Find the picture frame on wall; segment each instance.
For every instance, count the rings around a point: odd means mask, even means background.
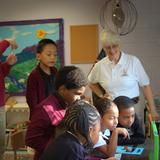
[[[15,54],[16,54],[18,60],[16,64],[12,67],[12,69],[10,73],[7,77],[5,81],[6,92],[9,93],[25,93],[26,88],[26,84],[28,76],[33,69],[37,64],[38,62],[36,58],[36,46],[39,41],[44,38],[48,38],[53,40],[57,43],[58,49],[58,53],[56,65],[55,65],[57,69],[58,69],[63,66],[64,66],[64,23],[63,19],[59,18],[60,19],[46,19],[32,20],[16,21],[0,22],[0,39],[13,38],[15,38],[18,44],[18,49],[14,50],[12,50],[9,48],[4,52],[1,58],[1,61],[5,61],[5,60],[9,54],[13,52]]]

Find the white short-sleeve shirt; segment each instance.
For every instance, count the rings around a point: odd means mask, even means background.
[[[116,64],[110,61],[108,57],[103,58],[101,61],[97,62],[90,73],[88,77],[89,83],[98,83],[111,95],[113,99],[119,96],[127,96],[131,98],[133,98],[139,96],[140,92],[139,91],[139,86],[143,86],[151,84],[150,83],[149,78],[144,69],[139,59],[136,57],[132,55],[126,54],[123,52],[121,52],[121,56],[119,62]]]
[[[109,140],[109,137],[110,137],[110,130],[108,129],[105,130],[103,133],[101,131],[99,132],[99,139],[98,142],[94,146],[93,148],[96,148],[107,144],[106,140]],[[107,139],[105,140],[105,139]]]

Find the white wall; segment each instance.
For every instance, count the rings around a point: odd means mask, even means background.
[[[0,21],[21,20],[43,19],[56,18],[63,18],[64,20],[64,24],[65,54],[65,64],[67,65],[71,63],[70,60],[70,25],[91,24],[98,24],[99,20],[99,10],[103,3],[103,0],[25,0],[11,0],[13,1],[7,0],[3,0],[2,5],[0,5],[0,17],[1,17]],[[79,65],[86,71],[87,74],[89,70],[91,65],[92,64],[87,64],[83,65]]]
[[[99,11],[101,7],[105,0],[1,0],[0,11],[0,21],[28,20],[40,19],[59,18],[64,18],[64,29],[65,51],[65,63],[66,65],[70,64],[70,35],[69,30],[70,25],[89,24],[99,24]],[[147,72],[151,78],[151,82],[155,94],[160,94],[160,74],[159,70],[160,56],[160,10],[159,8],[160,4],[160,0],[131,0],[135,5],[138,11],[139,18],[138,23],[135,30],[131,33],[127,35],[122,37],[122,49],[127,52],[135,55],[139,57],[143,63]],[[86,75],[90,70],[91,64],[77,64],[85,71]]]
[[[159,72],[160,64],[160,11],[159,7],[160,5],[160,1],[158,0],[151,0],[153,1],[147,0],[134,0],[134,3],[138,11],[138,23],[134,31],[126,36],[122,37],[123,41],[122,39],[123,47],[122,45],[123,50],[127,51],[128,53],[133,54],[140,58],[140,59],[144,65],[145,69],[149,76],[151,80],[151,84],[153,88],[154,92],[154,94],[159,94],[160,96],[160,70]]]

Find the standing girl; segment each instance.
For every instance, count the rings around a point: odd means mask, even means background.
[[[27,102],[29,106],[30,110],[30,120],[36,105],[38,104],[47,97],[53,93],[54,89],[54,83],[55,75],[57,70],[54,66],[56,62],[57,52],[57,45],[53,40],[49,39],[41,39],[43,40],[39,41],[37,48],[37,58],[39,61],[39,63],[36,68],[32,71],[28,78],[27,85],[26,96]]]

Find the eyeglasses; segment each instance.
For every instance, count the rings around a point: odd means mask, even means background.
[[[115,45],[106,46],[104,47],[106,50],[117,49],[119,45],[117,44],[113,44]]]

